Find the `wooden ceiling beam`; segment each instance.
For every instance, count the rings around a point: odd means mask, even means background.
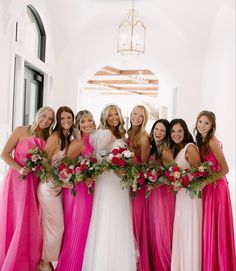
[[[146,80],[147,82],[144,81],[143,83],[142,82],[138,83],[140,82],[137,83],[137,80],[133,80],[131,79],[123,80],[116,79],[112,80],[90,80],[86,83],[88,84],[105,85],[113,84],[111,85],[115,84],[122,85],[120,84],[158,84],[158,80]]]

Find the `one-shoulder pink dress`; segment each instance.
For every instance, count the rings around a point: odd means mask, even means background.
[[[71,216],[68,220],[68,224],[65,225],[65,233],[61,252],[58,263],[55,270],[58,271],[80,271],[82,268],[84,253],[88,232],[92,210],[93,195],[88,193],[88,189],[87,185],[83,182],[79,182],[76,187],[76,194],[73,201],[73,208],[71,212]],[[90,156],[93,152],[93,148],[89,142],[89,136],[83,134],[84,146],[84,150],[81,156]]]
[[[30,172],[23,180],[19,180],[19,174],[16,170],[9,168],[3,184],[3,189],[0,198],[0,219],[1,223],[0,230],[0,271],[34,271],[40,259],[42,247],[42,231],[40,223],[39,210],[39,206],[36,194],[39,181],[33,172]],[[16,146],[14,152],[14,158],[20,165],[24,165],[23,159],[25,158],[29,150],[37,146],[42,150],[46,142],[41,139],[33,136],[29,136],[19,141]]]

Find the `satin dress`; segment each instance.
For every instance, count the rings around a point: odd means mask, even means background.
[[[232,209],[228,184],[226,177],[222,177],[221,179],[217,180],[215,184],[210,184],[205,187],[203,191],[203,220],[202,245],[203,271],[227,271],[225,270],[235,271],[236,269],[235,242]],[[217,170],[219,167],[217,160],[209,148],[207,155],[202,155],[204,161],[211,161]]]
[[[175,205],[176,197],[174,192],[172,188],[166,185],[156,186],[151,192],[150,195],[146,200],[148,204],[148,220],[149,218],[148,228],[150,244],[151,248],[150,249],[151,257],[152,271],[171,271],[171,257],[172,247],[173,229],[175,210]],[[153,166],[156,165],[161,166],[161,162],[156,161],[152,155],[149,160],[149,161]]]
[[[31,271],[36,270],[37,265],[40,260],[42,248],[42,231],[41,227],[38,200],[36,194],[39,181],[33,172],[30,172],[23,180],[19,180],[19,173],[10,167],[4,180],[0,198],[0,247],[0,271]],[[29,150],[37,146],[42,150],[46,142],[39,138],[32,136],[19,140],[14,150],[14,158],[21,166],[25,166],[23,160],[26,156]]]
[[[53,179],[49,179],[47,183],[40,183],[38,189],[37,193],[41,208],[42,217],[43,239],[43,246],[41,259],[47,262],[57,261],[59,256],[63,236],[64,228],[64,223],[63,208],[61,188],[56,187],[53,181]],[[65,149],[61,150],[57,149],[54,153],[51,159],[51,165],[58,163],[61,159],[65,157]]]
[[[201,271],[202,263],[201,259],[202,241],[202,201],[200,198],[196,197],[192,199],[185,188],[183,188],[176,194],[176,201],[174,221],[172,250],[171,267],[171,271]],[[189,143],[179,152],[175,159],[176,162],[180,168],[185,169],[189,168],[190,166],[185,157],[186,150],[189,145],[194,143]]]
[[[138,271],[152,271],[151,264],[151,253],[149,228],[148,223],[149,225],[148,212],[148,205],[147,201],[145,197],[145,189],[144,187],[136,192],[136,197],[131,201],[132,205],[132,214],[133,226],[133,230],[138,251]],[[140,148],[135,151],[135,163],[140,166],[141,163],[141,152]],[[128,145],[131,150],[133,146],[131,140],[128,140]]]

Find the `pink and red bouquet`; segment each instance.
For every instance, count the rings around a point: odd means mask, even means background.
[[[79,156],[77,161],[76,161],[74,166],[75,180],[76,183],[83,181],[87,184],[89,193],[92,193],[93,187],[96,177],[102,173],[103,172],[103,168],[101,164],[99,163],[98,162],[96,157],[92,155],[91,156],[87,156],[85,157]]]
[[[25,167],[29,168],[30,170],[34,172],[37,177],[39,177],[42,182],[45,182],[47,177],[47,169],[48,165],[47,160],[46,153],[37,146],[35,146],[35,147],[29,150],[25,158],[24,159],[24,163]],[[20,174],[19,179],[23,180],[25,176]]]
[[[149,196],[152,189],[159,185],[161,185],[163,184],[161,180],[161,176],[163,175],[163,172],[160,167],[151,168],[147,167],[143,169],[143,176],[145,180],[145,184],[146,188],[145,195],[147,197]]]
[[[190,167],[187,171],[187,175],[189,179],[190,182],[187,188],[192,198],[196,195],[199,195],[197,196],[201,197],[201,192],[204,184],[207,185],[205,184],[213,183],[215,179],[216,178],[212,178],[215,177],[216,169],[211,161],[205,161],[197,166],[193,167],[195,166]]]
[[[163,167],[164,173],[163,175],[164,177],[163,181],[165,184],[173,186],[174,189],[179,188],[185,187],[185,188],[189,186],[190,181],[188,177],[187,172],[179,167],[176,163],[172,163],[167,165],[166,165]]]
[[[74,166],[71,160],[67,159],[62,159],[61,161],[51,166],[50,171],[52,179],[55,184],[60,187],[64,185],[68,185],[70,184],[74,185]],[[75,194],[74,187],[73,189],[72,187],[71,191],[74,196]]]

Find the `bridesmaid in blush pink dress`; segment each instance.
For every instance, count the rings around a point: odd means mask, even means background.
[[[41,260],[37,271],[43,271],[54,270],[51,261],[57,261],[59,256],[64,229],[63,205],[62,202],[61,187],[56,187],[53,178],[48,178],[47,183],[40,183],[39,185],[37,194],[41,208],[42,217],[43,239],[43,246]],[[73,129],[74,115],[73,111],[68,106],[62,106],[57,110],[56,117],[57,122],[53,132],[47,140],[44,150],[46,152],[48,161],[52,165],[60,163],[60,160],[65,157],[65,153],[70,143],[70,140]],[[68,187],[68,184],[63,185]]]
[[[234,231],[232,209],[228,184],[227,180],[225,176],[228,172],[228,166],[223,153],[221,144],[214,135],[216,128],[216,124],[215,113],[208,111],[202,111],[197,118],[195,130],[196,130],[196,137],[197,143],[201,151],[201,154],[203,161],[210,161],[213,163],[213,167],[217,170],[216,181],[214,184],[208,184],[203,190],[203,212],[202,253],[203,263],[202,270],[205,271],[211,270],[212,271],[227,271],[225,270],[236,271],[235,243],[234,238]]]
[[[152,271],[171,271],[171,254],[172,246],[173,228],[175,209],[175,195],[173,190],[166,185],[161,185],[152,190],[148,199],[147,199],[149,214],[149,228],[151,248],[151,253],[152,257],[151,261],[152,265]],[[150,133],[151,147],[152,145],[149,161],[149,165],[152,167],[159,166],[170,163],[174,161],[173,155],[168,145],[169,129],[169,122],[165,119],[158,119],[153,125]]]
[[[176,197],[175,214],[174,218],[173,237],[172,247],[171,268],[172,271],[201,271],[201,235],[202,225],[202,201],[200,198],[196,197],[192,199],[185,188],[181,188],[177,193]],[[195,144],[186,124],[183,119],[175,119],[170,122],[170,147],[173,152],[176,164],[183,170],[187,169],[191,166],[196,166],[201,162],[199,150]]]
[[[148,232],[148,216],[147,203],[145,197],[145,190],[146,189],[142,188],[136,192],[136,197],[132,201],[133,228],[137,246],[138,252],[138,271],[147,271],[151,270],[150,253],[150,249],[148,245],[149,241],[148,240],[149,233]],[[147,111],[145,107],[141,105],[136,105],[133,109],[130,116],[130,120],[131,126],[127,132],[128,134],[128,144],[129,148],[134,150],[136,160],[136,164],[147,164],[149,156],[150,150],[150,144],[149,137],[145,129],[146,124],[148,119],[148,115]]]
[[[4,180],[3,186],[3,190],[0,196],[0,216],[1,220],[0,233],[0,271],[20,270],[29,271],[35,270],[40,259],[42,244],[42,232],[40,222],[38,201],[36,195],[38,185],[39,181],[35,174],[25,167],[23,161],[29,150],[37,146],[42,150],[49,135],[54,119],[54,112],[52,108],[48,107],[42,107],[37,113],[34,121],[32,125],[25,127],[17,127],[8,140],[2,152],[2,158],[10,167]],[[20,174],[25,176],[23,180],[19,180]],[[14,158],[11,156],[14,150]]]
[[[84,253],[87,237],[90,222],[92,207],[93,195],[88,193],[88,185],[84,182],[79,182],[76,186],[76,194],[73,201],[73,208],[71,212],[71,216],[68,220],[68,224],[65,225],[65,232],[62,249],[58,263],[56,267],[56,271],[80,271],[82,268]],[[94,131],[96,127],[93,118],[92,114],[87,110],[83,110],[78,112],[76,116],[76,125],[77,137],[72,142],[69,148],[66,156],[71,159],[75,159],[82,155],[83,157],[91,155],[93,152],[93,148],[89,142],[90,134]]]

